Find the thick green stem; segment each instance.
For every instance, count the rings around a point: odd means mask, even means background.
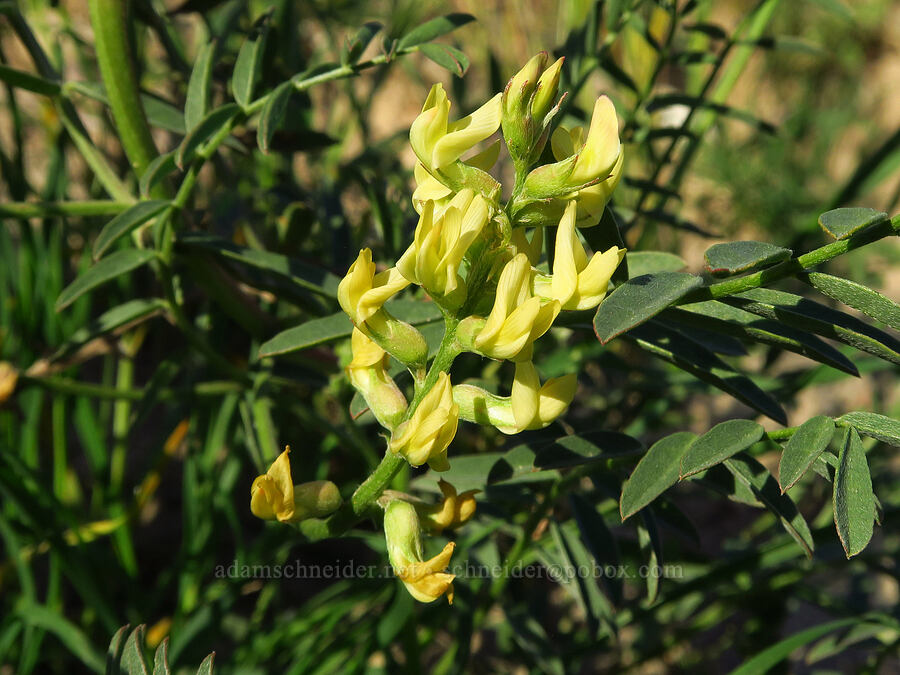
[[[128,41],[129,29],[127,15],[131,3],[126,0],[89,0],[90,19],[94,32],[96,52],[101,74],[115,122],[123,148],[136,175],[140,176],[158,153],[152,138],[140,97],[136,71]]]
[[[891,220],[883,222],[868,228],[846,239],[833,242],[795,258],[785,261],[774,266],[739,278],[723,281],[691,292],[681,298],[676,304],[683,304],[717,299],[769,285],[778,280],[817,266],[834,258],[887,236],[900,233],[900,215]]]
[[[324,520],[314,519],[301,522],[299,528],[310,541],[337,536],[345,532],[373,511],[376,501],[388,486],[406,462],[404,458],[388,449],[377,467],[352,495],[351,499],[329,518]],[[405,419],[410,419],[416,408],[427,393],[436,383],[441,372],[447,372],[460,351],[456,340],[457,318],[447,317],[444,337],[422,385],[416,388],[415,395],[408,408]]]

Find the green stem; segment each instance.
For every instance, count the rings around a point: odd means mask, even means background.
[[[900,234],[900,215],[893,219],[868,228],[846,239],[833,242],[793,259],[785,261],[774,266],[743,277],[723,281],[691,292],[681,298],[676,305],[718,299],[768,285],[778,280],[817,266],[834,258],[890,235]]]
[[[127,202],[104,200],[85,200],[87,201],[41,202],[7,202],[0,205],[0,217],[21,218],[19,219],[38,218],[52,216],[93,216],[116,215],[128,209],[133,203]]]
[[[350,500],[326,520],[314,519],[301,522],[299,527],[302,533],[311,541],[337,536],[345,532],[373,511],[375,503],[406,462],[404,457],[387,449],[379,465],[355,491]],[[447,372],[460,351],[456,338],[458,319],[447,316],[445,334],[422,385],[416,389],[415,395],[406,412],[405,420],[409,420],[420,402],[437,381],[441,372]]]
[[[94,33],[96,53],[101,74],[115,122],[123,148],[136,175],[140,176],[158,153],[152,137],[140,97],[136,70],[128,42],[129,28],[127,16],[131,3],[124,0],[89,0],[89,14]]]

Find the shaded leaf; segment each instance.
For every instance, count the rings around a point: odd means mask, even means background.
[[[140,194],[145,198],[149,196],[154,187],[160,183],[165,178],[176,170],[175,155],[177,151],[174,151],[159,155],[151,161],[141,176],[139,182],[139,186]]]
[[[150,675],[143,650],[145,627],[139,624],[129,636],[125,644],[122,655],[120,665],[122,671],[128,675]]]
[[[900,364],[900,342],[889,335],[849,315],[796,295],[764,288],[759,288],[725,298],[725,302],[772,320],[780,321],[791,326],[837,340],[888,361]]]
[[[702,286],[702,280],[698,277],[690,274],[677,272],[663,272],[655,274],[649,274],[630,279],[615,289],[599,306],[594,319],[594,330],[601,343],[606,344],[615,337],[642,323],[675,302],[688,292]]]
[[[791,351],[855,376],[859,375],[856,366],[837,349],[816,336],[801,330],[787,326],[777,321],[765,319],[739,308],[716,301],[703,302],[686,304],[665,310],[662,316],[683,324],[693,326],[697,325],[750,341],[768,344]]]
[[[260,358],[289,353],[350,336],[353,325],[345,313],[339,312],[329,316],[313,319],[279,333],[261,345],[258,353]],[[441,317],[440,312],[434,304],[415,300],[393,300],[384,305],[392,315],[412,325],[420,325],[436,321]]]
[[[715,275],[730,275],[758,269],[789,259],[793,251],[769,243],[754,241],[736,241],[712,245],[704,254],[707,270]]]
[[[397,43],[397,50],[401,51],[433,40],[475,20],[472,15],[463,13],[452,13],[428,21],[418,26],[400,38]]]
[[[329,298],[335,297],[340,278],[327,271],[277,253],[240,246],[224,239],[201,233],[187,233],[179,236],[177,242],[179,246],[195,249],[200,249],[211,252],[223,258],[244,264],[276,274],[305,289]]]
[[[185,109],[184,114],[186,131],[191,131],[198,125],[208,112],[210,101],[210,83],[214,62],[214,58],[217,48],[217,42],[213,40],[199,48],[189,80],[185,102]]]
[[[138,298],[124,303],[108,310],[95,319],[78,328],[66,342],[57,349],[52,358],[54,361],[62,358],[87,342],[99,336],[158,314],[166,309],[166,304],[163,300],[156,298],[146,299]]]
[[[119,675],[120,670],[119,665],[126,635],[130,626],[127,624],[117,630],[110,642],[107,652],[106,659],[106,667],[105,671],[106,675]]]
[[[449,71],[458,77],[463,77],[469,68],[469,61],[463,52],[456,48],[449,45],[429,43],[420,46],[419,51],[432,61]]]
[[[804,550],[809,558],[813,555],[814,543],[808,525],[792,500],[786,495],[782,493],[775,479],[763,465],[745,453],[736,456],[724,461],[724,465],[736,478],[750,488],[762,503],[779,518],[782,525]]]
[[[578,527],[585,545],[598,566],[605,569],[608,565],[618,568],[620,560],[615,539],[607,524],[594,506],[578,493],[572,492],[569,496],[569,501]],[[614,605],[620,603],[622,599],[622,582],[617,574],[603,574],[601,578]]]
[[[820,415],[812,418],[803,423],[795,432],[785,445],[779,464],[779,482],[783,492],[789,489],[802,477],[815,461],[828,446],[834,433],[834,422],[830,417]]]
[[[260,75],[271,13],[270,10],[256,20],[249,35],[241,47],[236,61],[232,78],[232,92],[237,103],[244,109],[252,100],[253,93]]]
[[[116,216],[105,225],[95,240],[93,247],[93,260],[98,260],[103,254],[118,238],[140,226],[156,216],[169,206],[170,202],[163,200],[151,200],[137,203]]]
[[[620,514],[623,521],[644,507],[678,481],[680,477],[682,457],[696,438],[695,434],[688,432],[678,432],[656,442],[647,452],[637,465],[628,480],[623,484],[620,502]]]
[[[30,73],[11,68],[0,63],[0,82],[3,82],[12,87],[24,89],[39,94],[52,97],[57,95],[61,92],[61,87],[59,83]]]
[[[783,424],[787,423],[786,415],[780,404],[770,395],[761,389],[749,378],[737,372],[708,349],[678,332],[670,330],[658,324],[647,324],[633,329],[629,336],[643,349],[704,381],[728,393],[738,400]]]
[[[660,570],[663,560],[662,543],[659,534],[658,524],[651,508],[641,511],[641,521],[637,523],[638,541],[641,550],[646,557],[646,565],[649,570]],[[646,575],[647,593],[647,604],[655,603],[659,590],[659,574],[651,572]]]
[[[170,675],[170,670],[168,662],[168,650],[169,638],[165,637],[157,648],[154,657],[154,665],[152,675]]]
[[[208,113],[183,140],[176,152],[175,163],[181,170],[189,162],[205,143],[224,130],[241,111],[240,107],[236,104],[226,104]]]
[[[269,152],[271,140],[277,130],[283,122],[289,101],[294,89],[292,82],[288,81],[276,88],[269,96],[261,112],[257,130],[257,142],[261,151],[265,153]]]
[[[381,23],[372,21],[364,24],[351,39],[346,40],[341,53],[341,63],[347,65],[355,63],[365,50],[374,37],[382,27]]]
[[[878,292],[856,282],[820,272],[811,272],[798,277],[821,292],[861,312],[894,329],[900,330],[900,305]]]
[[[834,209],[823,214],[818,218],[818,223],[826,233],[837,240],[842,240],[865,228],[888,219],[888,215],[870,208],[856,207]]]
[[[56,311],[62,310],[82,295],[87,292],[143,265],[156,257],[155,251],[144,249],[126,249],[114,253],[95,264],[79,276],[60,293],[55,305]]]
[[[769,647],[745,662],[739,667],[731,671],[730,675],[757,675],[761,673],[771,672],[772,668],[787,658],[796,650],[833,631],[852,624],[859,619],[843,619],[816,626],[799,632]]]
[[[682,457],[680,477],[683,478],[697,473],[723,461],[739,452],[748,448],[757,442],[763,437],[764,431],[763,427],[757,423],[750,420],[735,419],[720,423],[698,438],[689,446]]]
[[[843,415],[838,419],[839,423],[852,426],[860,433],[900,448],[900,420],[875,413],[862,411],[854,411]]]
[[[841,543],[848,558],[863,551],[873,535],[875,515],[875,501],[867,459],[860,439],[856,429],[852,427],[844,430],[841,441],[833,487],[834,520]]]

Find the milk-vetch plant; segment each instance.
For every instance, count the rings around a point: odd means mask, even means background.
[[[446,593],[452,603],[452,575],[443,573],[454,547],[448,545],[438,557],[423,562],[417,509],[397,503],[402,497],[378,499],[404,461],[441,472],[450,468],[450,452],[459,420],[490,425],[507,434],[546,427],[564,412],[575,396],[576,379],[573,373],[542,382],[532,361],[535,342],[548,331],[561,310],[593,310],[605,297],[610,280],[625,251],[615,246],[588,255],[575,227],[594,227],[620,177],[623,163],[615,109],[607,97],[598,98],[588,130],[557,128],[559,162],[537,165],[563,98],[557,91],[563,59],[546,68],[546,52],[536,56],[495,96],[471,114],[451,122],[451,104],[441,84],[434,85],[410,130],[410,142],[417,158],[414,203],[419,216],[413,241],[394,266],[379,272],[369,249],[363,249],[337,288],[340,305],[353,322],[352,359],[346,374],[391,437],[379,468],[354,495],[350,508],[361,514],[376,500],[385,508],[385,531],[391,563],[416,600],[431,601]],[[254,514],[289,522],[320,515],[310,508],[294,508],[292,499],[315,488],[291,485],[286,452],[251,488]],[[429,356],[425,337],[413,326],[392,316],[384,304],[412,283],[422,287],[444,316],[444,333],[436,354]],[[472,384],[452,384],[449,372],[455,358],[465,351],[516,363],[509,396],[498,396]],[[503,187],[488,172],[499,156],[497,142],[480,151],[476,148],[500,128],[515,167],[515,181],[505,201]],[[414,378],[414,391],[410,404],[386,369],[391,357],[406,366]],[[543,272],[537,268],[544,226],[558,228],[552,268]],[[444,500],[435,510],[453,509],[457,491],[443,482]],[[443,523],[440,529],[464,523],[475,511],[468,507],[464,514]]]

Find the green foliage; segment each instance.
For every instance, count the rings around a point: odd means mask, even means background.
[[[298,3],[281,0],[110,3],[128,9],[127,25],[101,9],[83,17],[68,3],[0,2],[0,121],[0,358],[16,375],[0,408],[0,671],[149,673],[212,672],[212,650],[220,672],[619,672],[625,668],[750,673],[796,667],[893,672],[900,632],[896,610],[882,601],[896,590],[898,485],[900,306],[891,295],[896,284],[900,131],[876,126],[871,77],[884,48],[888,3],[730,3],[611,0],[537,9],[534,21],[498,4],[440,17],[440,3]],[[600,224],[578,234],[595,251],[619,244],[629,251],[596,315],[572,312],[546,336],[534,355],[542,378],[578,372],[578,396],[560,423],[510,440],[496,430],[461,423],[446,472],[401,470],[389,487],[434,504],[438,477],[479,495],[474,519],[430,543],[456,542],[457,592],[453,607],[417,604],[383,569],[387,559],[376,511],[336,531],[317,519],[294,529],[263,524],[248,513],[250,483],[290,443],[297,481],[333,480],[348,502],[381,460],[379,428],[344,378],[351,325],[336,303],[337,285],[359,247],[370,246],[378,263],[396,260],[412,240],[411,173],[404,140],[433,77],[443,77],[461,116],[498,91],[537,46],[566,57],[561,89],[569,92],[553,124],[585,124],[600,90],[613,97],[626,150],[625,175]],[[421,330],[434,356],[443,326],[435,305],[412,293],[388,303],[389,312]],[[506,365],[461,357],[452,377],[505,395]],[[547,227],[541,266],[553,262],[555,227]],[[388,370],[407,393],[414,378],[394,362]]]

